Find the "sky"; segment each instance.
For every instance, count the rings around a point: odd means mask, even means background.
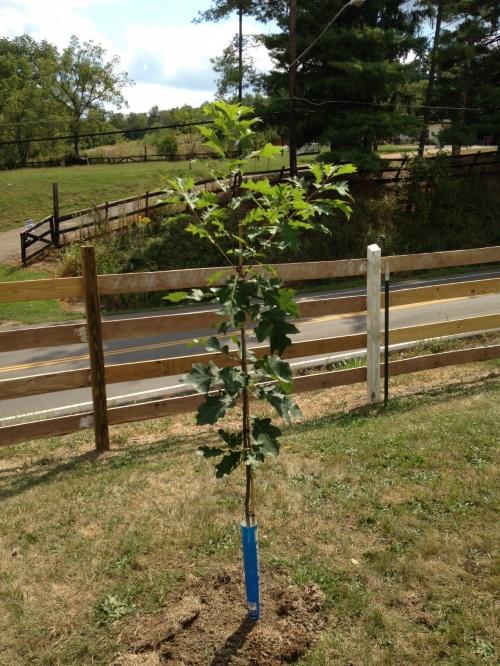
[[[156,105],[163,109],[189,104],[195,106],[214,98],[215,84],[210,59],[220,54],[237,30],[237,18],[235,14],[223,22],[195,24],[191,22],[199,12],[211,7],[211,0],[0,0],[0,36],[11,38],[27,33],[36,40],[46,39],[63,50],[74,33],[81,41],[92,40],[104,46],[108,56],[119,55],[121,67],[136,84],[124,88],[124,95],[129,105],[125,111],[144,112]],[[266,70],[271,66],[264,48],[260,46],[253,54],[258,68]],[[245,33],[269,32],[271,27],[246,18]]]

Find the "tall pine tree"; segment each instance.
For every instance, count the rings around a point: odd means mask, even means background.
[[[459,154],[462,146],[482,141],[489,136],[496,144],[500,139],[500,3],[496,0],[444,0],[446,10],[453,16],[453,20],[443,33],[437,55],[437,68],[435,90],[433,101],[437,106],[451,107],[437,112],[440,116],[453,119],[451,127],[443,131],[441,137],[442,142],[452,143],[454,155]]]
[[[320,139],[330,143],[333,148],[357,147],[367,151],[372,150],[380,140],[403,133],[418,134],[419,122],[411,107],[411,97],[407,95],[408,85],[418,78],[415,56],[421,52],[425,41],[418,36],[421,13],[405,0],[369,0],[361,9],[348,7],[332,27],[308,53],[298,66],[296,104],[299,142]],[[288,29],[286,8],[278,2],[271,13],[282,32],[263,38],[277,67],[267,78],[267,90],[273,101],[271,111],[284,111],[287,94]],[[315,0],[315,3],[301,3],[298,7],[298,54],[307,48],[324,27],[328,20],[346,3],[342,0]]]

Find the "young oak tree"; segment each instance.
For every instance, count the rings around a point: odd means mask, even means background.
[[[198,127],[208,148],[223,158],[240,155],[228,161],[226,179],[216,177],[222,193],[195,191],[193,178],[171,180],[168,201],[183,206],[186,212],[179,214],[189,218],[187,231],[206,240],[218,249],[228,269],[222,274],[214,274],[207,291],[178,292],[165,297],[174,302],[190,299],[199,302],[208,298],[219,305],[222,319],[217,334],[205,341],[207,351],[220,353],[220,363],[196,363],[184,380],[206,396],[195,417],[198,425],[214,425],[235,408],[240,408],[241,426],[235,430],[222,427],[218,429],[219,442],[199,448],[202,457],[216,460],[216,477],[224,477],[242,465],[245,471],[246,487],[244,506],[245,524],[255,525],[254,477],[256,470],[268,456],[275,456],[279,453],[281,429],[269,419],[251,414],[250,399],[258,399],[269,403],[281,418],[288,421],[300,415],[300,410],[291,397],[292,373],[290,366],[282,357],[298,328],[288,319],[301,315],[292,289],[285,287],[274,269],[265,263],[268,253],[299,248],[301,233],[311,230],[327,231],[320,217],[339,212],[349,218],[351,208],[347,182],[335,180],[356,170],[352,165],[315,164],[311,167],[310,178],[291,178],[284,182],[272,182],[267,178],[256,180],[244,176],[248,160],[257,154],[266,159],[281,150],[267,143],[258,153],[252,151],[254,129],[260,120],[251,116],[253,108],[219,101],[204,107],[204,111],[213,124]],[[250,333],[269,346],[250,349],[247,342]]]

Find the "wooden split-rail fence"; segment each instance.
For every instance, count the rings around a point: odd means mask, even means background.
[[[82,250],[83,276],[0,283],[0,303],[51,299],[82,299],[86,306],[86,321],[82,324],[75,323],[0,331],[0,349],[4,352],[35,348],[88,343],[89,368],[0,380],[0,400],[92,387],[93,410],[89,411],[0,427],[0,445],[4,446],[33,439],[63,435],[94,427],[97,450],[106,450],[109,445],[108,426],[186,413],[196,409],[203,397],[199,395],[187,395],[153,400],[127,406],[108,406],[105,387],[110,384],[178,375],[189,371],[194,363],[212,360],[220,365],[234,362],[219,353],[203,353],[128,363],[104,365],[103,341],[154,336],[213,327],[220,321],[217,312],[203,307],[193,312],[171,312],[154,316],[101,320],[99,296],[125,293],[158,292],[207,286],[209,276],[222,269],[208,268],[111,275],[96,275],[93,248],[85,246]],[[367,295],[333,297],[299,300],[301,318],[350,313],[368,312],[366,331],[349,335],[306,340],[294,343],[286,352],[286,358],[301,358],[367,349],[367,366],[350,369],[320,372],[295,378],[293,390],[297,393],[366,382],[368,403],[380,400],[380,379],[387,367],[388,377],[446,366],[500,358],[500,345],[496,344],[421,356],[381,364],[381,307],[384,302],[380,289],[381,271],[401,272],[500,262],[500,246],[454,251],[382,257],[378,246],[369,246],[366,259],[280,264],[274,267],[285,282],[303,282],[353,276],[367,276]],[[392,344],[500,329],[500,306],[499,313],[389,330],[388,341]],[[389,307],[446,299],[460,298],[500,292],[500,277],[398,290],[390,294]],[[266,353],[267,347],[253,348],[257,356]]]
[[[21,258],[23,266],[43,257],[47,250],[58,247],[72,241],[90,237],[103,228],[110,228],[122,221],[142,215],[146,216],[165,205],[157,202],[164,194],[163,190],[146,192],[142,194],[98,205],[66,214],[60,214],[58,186],[54,182],[52,195],[53,201],[53,213],[35,224],[31,223],[20,235]],[[468,176],[473,174],[482,175],[490,175],[500,174],[500,151],[489,151],[447,158],[450,177]],[[409,155],[400,158],[384,160],[385,164],[380,174],[360,174],[361,178],[367,182],[385,185],[398,182],[408,175],[408,163],[413,157]],[[248,177],[265,176],[279,179],[288,176],[288,170],[284,168],[276,170],[260,170],[247,173]],[[211,179],[197,181],[195,188],[218,190],[218,184]],[[299,172],[307,171],[307,165],[300,165]]]
[[[165,206],[161,201],[161,197],[165,197],[165,190],[151,191],[145,193],[83,209],[67,214],[60,214],[58,183],[53,183],[52,190],[53,210],[52,214],[35,224],[30,223],[20,234],[21,261],[25,265],[43,257],[48,249],[61,247],[71,241],[87,239],[102,228],[112,228],[123,220],[131,218],[137,218],[142,215],[146,217],[156,210]],[[276,170],[247,172],[246,177],[262,176],[266,175],[271,178],[283,178],[286,173],[285,168]],[[196,182],[194,188],[216,191],[220,190],[220,185],[212,179],[204,179]],[[304,170],[304,166],[298,170]]]

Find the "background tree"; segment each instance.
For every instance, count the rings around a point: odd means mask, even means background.
[[[401,102],[401,93],[409,83],[418,79],[418,71],[415,60],[410,58],[421,52],[424,42],[418,35],[420,12],[403,0],[371,0],[359,9],[345,11],[334,25],[311,50],[299,66],[297,76],[297,110],[299,143],[317,139],[327,142],[334,148],[359,148],[368,151],[374,148],[380,140],[403,133],[416,134],[419,126],[417,116]],[[266,90],[275,101],[270,110],[284,114],[287,94],[288,34],[288,15],[279,2],[269,10],[281,31],[263,39],[276,65],[275,70],[266,77]],[[310,44],[325,25],[325,21],[345,4],[342,0],[317,0],[298,6],[298,37],[297,52],[301,52]]]
[[[216,72],[222,75],[219,83],[225,91],[226,81],[230,88],[236,85],[237,93],[236,97],[241,103],[243,96],[245,77],[255,78],[252,59],[248,57],[245,63],[245,41],[250,41],[245,39],[243,31],[243,16],[252,16],[262,21],[274,18],[272,13],[279,9],[286,10],[289,3],[285,0],[213,0],[212,7],[198,15],[197,21],[219,21],[237,11],[239,22],[239,30],[233,41],[224,51],[222,55],[212,61]],[[218,91],[221,97],[227,96]]]
[[[91,109],[103,109],[106,104],[120,106],[126,104],[121,89],[130,82],[126,73],[117,71],[119,60],[118,55],[106,61],[104,48],[92,41],[81,43],[76,36],[72,36],[69,45],[60,53],[55,51],[52,58],[43,61],[42,74],[42,86],[54,101],[62,113],[66,113],[69,120],[69,130],[73,137],[73,149],[76,155],[79,155],[82,124]]]
[[[239,48],[239,36],[235,35],[228,46],[225,48],[220,56],[211,59],[214,71],[218,75],[217,84],[217,97],[231,101],[236,101],[239,97],[239,92],[244,97],[246,91],[251,92],[257,88],[259,84],[260,77],[255,67],[255,62],[251,54],[251,49],[258,45],[258,39],[253,36],[243,36],[242,57],[240,63]]]
[[[435,87],[435,99],[438,105],[456,107],[447,113],[447,117],[452,117],[452,126],[442,132],[441,141],[452,144],[453,154],[458,155],[462,145],[469,145],[483,140],[485,135],[489,135],[498,140],[500,123],[499,103],[500,99],[500,57],[499,53],[500,37],[500,4],[494,0],[447,0],[446,8],[453,11],[454,23],[443,33],[437,59],[437,75]]]
[[[6,165],[25,165],[30,154],[41,149],[41,144],[31,144],[33,138],[53,135],[57,129],[64,129],[64,121],[56,118],[58,110],[42,89],[40,79],[40,67],[42,62],[53,55],[53,47],[45,41],[38,43],[29,36],[25,35],[11,39],[0,39],[0,138],[5,141],[17,141],[16,145],[6,146],[1,150],[0,157]]]

